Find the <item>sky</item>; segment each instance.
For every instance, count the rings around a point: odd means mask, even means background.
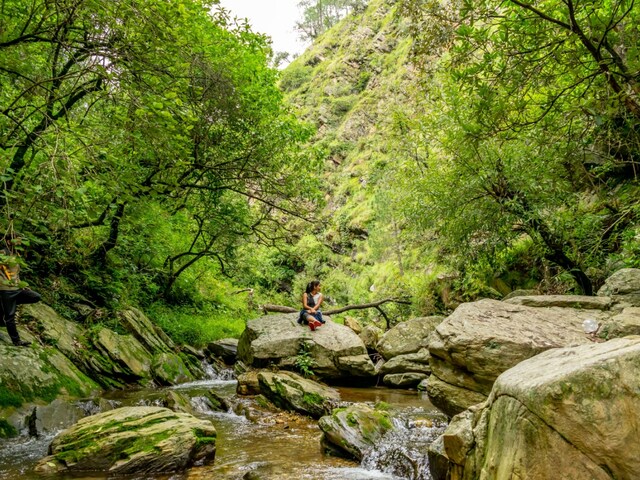
[[[272,38],[274,52],[284,51],[292,54],[301,54],[307,45],[298,39],[298,35],[294,30],[295,23],[299,20],[301,14],[296,4],[301,0],[221,0],[220,4],[226,9],[231,11],[233,17],[246,18],[254,31],[266,34]]]

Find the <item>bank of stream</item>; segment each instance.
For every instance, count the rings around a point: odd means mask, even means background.
[[[386,389],[382,387],[360,388],[338,388],[343,402],[374,404],[385,402],[393,414],[397,428],[368,454],[361,463],[323,454],[320,444],[322,433],[314,420],[295,415],[274,414],[248,419],[255,404],[250,398],[235,397],[236,381],[223,375],[212,379],[171,387],[189,398],[197,416],[211,419],[218,432],[216,459],[212,465],[195,467],[185,473],[127,478],[151,480],[202,480],[206,479],[233,480],[247,479],[276,480],[395,480],[402,479],[429,480],[426,448],[445,428],[445,417],[429,403],[426,394],[414,391]],[[37,461],[46,454],[48,446],[54,435],[38,438],[21,437],[0,442],[0,479],[43,479],[32,470]],[[156,405],[164,390],[155,389],[106,393],[105,397],[113,406],[144,405]],[[234,398],[235,408],[227,412],[215,412],[205,398],[208,391],[213,391],[223,397]],[[103,474],[87,474],[80,476],[59,475],[45,478],[52,480],[103,480],[115,477]]]

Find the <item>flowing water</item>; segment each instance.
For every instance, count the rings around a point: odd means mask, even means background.
[[[197,416],[211,419],[218,433],[216,458],[212,465],[195,467],[185,473],[168,475],[125,477],[138,480],[254,480],[397,480],[402,479],[429,480],[426,448],[445,428],[445,417],[430,404],[425,394],[411,391],[382,388],[338,388],[343,402],[365,403],[371,405],[381,402],[388,403],[397,428],[368,454],[360,464],[344,459],[323,455],[320,446],[321,432],[314,420],[283,412],[270,412],[260,408],[250,398],[238,398],[235,394],[236,383],[230,374],[222,374],[213,379],[176,386],[171,388],[189,397]],[[32,471],[35,463],[47,453],[47,448],[54,434],[37,439],[24,437],[0,442],[0,479],[32,480],[44,478]],[[162,390],[139,390],[113,393],[105,396],[113,406],[161,404]],[[233,399],[234,407],[227,412],[213,412],[205,395],[210,389],[223,397]],[[86,474],[79,476],[59,475],[45,477],[52,480],[102,480],[119,477]],[[96,413],[94,402],[87,402],[83,405],[89,413]]]

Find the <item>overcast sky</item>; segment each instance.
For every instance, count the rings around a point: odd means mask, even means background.
[[[266,34],[272,38],[274,51],[278,52],[285,51],[294,54],[302,53],[306,46],[298,39],[298,35],[294,31],[294,26],[300,15],[297,3],[301,0],[221,0],[221,5],[226,9],[231,11],[233,15],[242,18],[247,18],[254,31]]]

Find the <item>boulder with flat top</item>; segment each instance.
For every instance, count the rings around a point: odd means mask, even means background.
[[[375,376],[374,366],[367,354],[367,350],[362,341],[350,328],[333,322],[326,316],[326,323],[315,331],[297,323],[298,314],[273,314],[249,321],[238,343],[238,359],[248,366],[258,368],[272,366],[288,370],[297,370],[296,362],[302,353],[311,360],[311,369],[316,377],[328,381],[339,381],[343,379],[357,379],[372,380]]]

